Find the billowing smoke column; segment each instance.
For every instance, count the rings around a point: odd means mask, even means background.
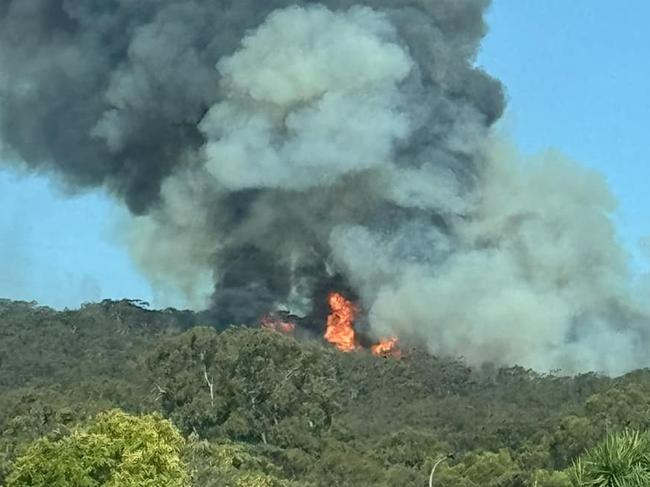
[[[516,363],[540,369],[624,371],[647,363],[649,311],[631,296],[624,252],[619,248],[609,215],[615,204],[600,178],[553,154],[522,165],[515,151],[489,133],[505,105],[500,84],[472,64],[485,28],[483,16],[488,0],[399,0],[296,2],[273,0],[102,0],[0,0],[0,138],[9,152],[35,169],[54,172],[72,187],[104,187],[125,201],[134,216],[126,236],[134,256],[164,297],[181,293],[195,308],[210,306],[223,322],[252,322],[271,309],[283,307],[302,316],[314,314],[329,287],[345,288],[359,298],[373,333],[425,341],[435,353],[465,357],[469,362]]]

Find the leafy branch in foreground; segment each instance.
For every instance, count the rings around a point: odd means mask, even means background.
[[[650,485],[650,435],[646,432],[642,433],[635,431],[623,431],[623,432],[609,436],[601,443],[589,451],[574,463],[573,470],[573,481],[575,486],[580,487],[641,487]]]
[[[158,415],[132,416],[117,410],[112,410],[98,415],[91,424],[57,440],[43,438],[33,443],[17,460],[7,480],[7,487],[64,487],[68,486],[101,487],[157,487],[162,485],[170,487],[186,487],[189,483],[187,469],[180,457],[185,441],[172,424]]]

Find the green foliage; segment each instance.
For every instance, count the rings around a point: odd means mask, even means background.
[[[586,412],[593,422],[603,430],[611,431],[625,429],[645,430],[650,429],[650,416],[648,412],[650,408],[650,385],[642,374],[633,374],[640,379],[632,383],[628,383],[624,380],[619,380],[615,386],[590,397],[585,403]]]
[[[539,470],[534,472],[530,483],[528,483],[534,487],[571,487],[571,483],[570,476],[565,472]]]
[[[578,487],[647,487],[650,483],[650,434],[627,430],[620,433],[608,436],[604,441],[589,451],[574,463],[573,471],[574,485]]]
[[[184,446],[180,462],[186,464],[194,485],[244,485],[390,487],[427,485],[432,465],[438,457],[454,451],[457,459],[445,461],[436,471],[434,486],[568,487],[566,467],[610,433],[630,428],[642,431],[650,428],[650,370],[641,370],[616,379],[589,374],[572,377],[545,376],[520,367],[471,369],[460,361],[432,356],[421,349],[405,349],[403,360],[379,358],[365,352],[342,354],[313,337],[298,339],[267,330],[236,327],[220,332],[213,328],[189,328],[208,316],[171,310],[151,311],[130,300],[86,305],[79,310],[58,312],[32,304],[0,300],[0,484],[7,485],[11,464],[15,465],[13,482],[21,467],[63,469],[72,464],[83,467],[73,475],[93,474],[96,481],[116,469],[116,457],[101,452],[119,450],[117,439],[105,447],[106,434],[91,431],[90,417],[115,408],[143,415],[159,412],[193,439]],[[34,462],[36,458],[60,458],[61,463]],[[136,471],[144,465],[141,457],[131,464]]]
[[[132,359],[147,348],[148,343],[171,331],[187,328],[191,322],[184,314],[145,310],[132,301],[106,302],[86,305],[80,310],[59,312],[30,303],[12,303],[0,300],[0,363],[4,372],[0,375],[0,386],[33,385],[48,383],[54,379],[59,383],[75,385],[78,379],[85,376],[94,378],[114,377],[131,372]]]
[[[147,360],[153,381],[160,392],[162,410],[187,432],[195,432],[205,437],[225,436],[242,441],[271,443],[276,445],[314,448],[317,436],[328,429],[339,406],[337,399],[341,394],[334,360],[335,352],[313,344],[300,344],[294,339],[270,330],[255,330],[248,328],[232,328],[220,334],[210,328],[196,328],[162,344]]]
[[[55,440],[43,438],[30,445],[17,460],[7,480],[7,487],[65,487],[69,486],[88,487],[157,487],[163,485],[170,487],[183,487],[189,485],[185,466],[181,460],[180,455],[184,440],[170,422],[157,415],[150,415],[139,417],[129,415],[117,410],[112,410],[99,415],[87,427],[74,430],[71,434]]]
[[[372,449],[373,455],[385,465],[399,465],[411,468],[423,469],[430,459],[438,457],[442,454],[446,454],[449,450],[448,446],[442,443],[433,435],[412,430],[405,430],[385,436],[378,441]]]
[[[74,425],[100,412],[111,407],[111,402],[103,400],[92,401],[75,390],[66,392],[55,388],[28,388],[5,391],[0,397],[0,483],[6,475],[11,460],[22,445],[29,443],[45,435],[58,436],[63,436],[69,433]]]
[[[360,448],[355,448],[354,444],[340,442],[330,440],[325,443],[318,457],[314,459],[314,465],[300,476],[304,478],[318,486],[329,486],[333,485],[349,487],[358,486],[381,486],[392,485],[387,483],[385,466]],[[403,481],[400,485],[409,484]]]
[[[557,472],[540,469],[533,471],[525,471],[508,450],[502,449],[497,452],[475,452],[468,455],[455,465],[442,464],[434,477],[434,485],[449,487],[522,487],[526,486],[541,487],[571,487],[569,475],[563,472]]]
[[[501,450],[497,452],[490,452],[472,453],[465,457],[462,462],[450,467],[441,464],[440,473],[436,475],[434,485],[461,487],[499,487],[523,485],[522,479],[524,475],[507,450]]]
[[[604,431],[598,426],[593,424],[592,418],[571,415],[560,419],[559,423],[549,437],[548,443],[553,465],[556,468],[565,468],[569,459],[575,459],[589,447],[597,443],[604,435]]]
[[[229,442],[211,443],[194,439],[189,442],[186,448],[185,457],[193,467],[192,478],[193,485],[204,487],[290,487],[294,484],[285,479],[280,469],[264,457],[254,455],[246,445]]]

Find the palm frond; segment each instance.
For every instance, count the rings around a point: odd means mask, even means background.
[[[574,484],[580,487],[645,487],[650,486],[650,434],[636,431],[624,431],[614,435],[610,435],[607,439],[574,462],[573,469]]]

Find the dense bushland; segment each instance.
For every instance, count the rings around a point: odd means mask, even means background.
[[[0,302],[0,484],[19,485],[19,472],[41,472],[26,460],[57,446],[72,448],[67,461],[74,456],[76,441],[89,441],[106,413],[146,432],[163,417],[171,421],[183,441],[171,465],[182,465],[188,476],[173,473],[179,481],[202,486],[426,486],[434,461],[454,453],[435,470],[434,486],[569,486],[571,465],[584,452],[601,444],[608,433],[650,430],[650,372],[644,369],[613,380],[593,373],[574,377],[545,376],[520,368],[471,370],[458,360],[436,358],[418,349],[405,350],[402,360],[375,357],[365,352],[343,354],[314,339],[299,340],[273,331],[239,327],[218,331],[203,317],[188,312],[148,310],[131,301],[93,303],[77,311],[56,312],[30,303]],[[117,449],[122,440],[103,440]]]

